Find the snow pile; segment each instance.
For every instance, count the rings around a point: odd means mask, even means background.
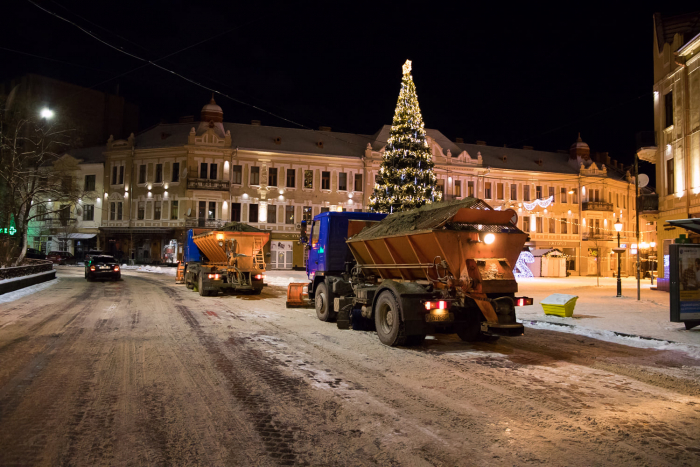
[[[608,342],[625,345],[638,348],[646,348],[660,350],[674,350],[684,352],[693,358],[700,359],[700,345],[687,344],[679,343],[661,339],[647,338],[639,336],[625,335],[608,330],[594,329],[571,325],[560,325],[542,321],[535,321],[523,320],[522,322],[526,327],[580,335]]]
[[[269,286],[276,286],[287,287],[291,283],[309,282],[305,271],[277,270],[273,270],[271,271],[266,271],[266,276],[265,283]]]
[[[56,279],[26,287],[13,292],[10,292],[0,295],[0,303],[6,303],[11,302],[43,290],[48,288],[61,280]]]
[[[123,270],[133,270],[139,272],[146,272],[160,274],[164,274],[174,276],[176,276],[177,268],[175,267],[147,266],[149,265],[141,266],[130,266],[122,263],[121,268]]]

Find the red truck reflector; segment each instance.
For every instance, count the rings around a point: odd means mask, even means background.
[[[208,277],[210,279],[218,280],[220,277],[220,275],[218,274],[209,274]]]
[[[442,300],[438,301],[426,301],[425,304],[425,308],[429,311],[435,309],[444,310],[448,308],[449,308],[450,302]]]
[[[515,306],[524,306],[533,305],[533,298],[527,297],[516,297],[515,300]]]
[[[264,275],[260,274],[256,274],[254,277],[255,280],[262,280],[264,277]]]

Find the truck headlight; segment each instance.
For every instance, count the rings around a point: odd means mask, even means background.
[[[495,240],[495,236],[493,233],[489,233],[484,236],[484,243],[488,244],[492,244]]]

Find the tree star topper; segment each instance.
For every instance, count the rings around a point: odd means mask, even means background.
[[[407,60],[403,66],[403,74],[405,75],[410,73],[411,71],[411,60]]]

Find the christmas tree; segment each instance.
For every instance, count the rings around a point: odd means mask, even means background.
[[[442,195],[436,188],[437,181],[433,169],[432,154],[427,142],[423,121],[419,106],[414,83],[411,74],[411,61],[407,60],[403,67],[402,84],[389,137],[373,193],[370,199],[370,211],[390,213],[417,208],[427,203],[441,201]]]

